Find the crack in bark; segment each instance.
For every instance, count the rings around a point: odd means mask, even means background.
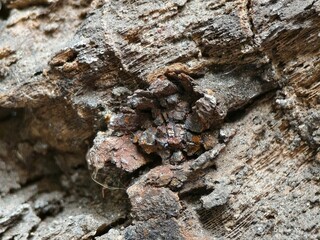
[[[252,36],[255,36],[256,32],[252,15],[252,9],[253,5],[252,0],[247,0],[246,6],[247,10],[247,14],[249,21],[249,23],[251,27],[251,31],[252,31],[254,35]]]

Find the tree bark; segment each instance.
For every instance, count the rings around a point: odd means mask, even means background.
[[[320,235],[320,150],[320,0],[284,0],[280,1],[250,0],[161,0],[152,1],[134,0],[105,1],[93,0],[1,0],[0,7],[0,239],[279,239],[318,239]]]

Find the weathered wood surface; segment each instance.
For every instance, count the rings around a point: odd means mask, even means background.
[[[263,239],[317,239],[320,234],[319,187],[320,164],[320,0],[225,0],[121,1],[2,0],[0,14],[0,238],[5,239]]]

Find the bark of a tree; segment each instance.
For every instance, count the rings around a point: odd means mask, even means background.
[[[1,0],[0,9],[0,239],[279,239],[320,239],[320,0],[157,0],[153,1],[135,0],[104,1],[94,0]]]

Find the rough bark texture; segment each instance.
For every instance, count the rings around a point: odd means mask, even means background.
[[[320,0],[174,0],[170,1],[120,0],[99,1],[81,0],[1,0],[0,7],[0,239],[286,239],[320,239]]]

